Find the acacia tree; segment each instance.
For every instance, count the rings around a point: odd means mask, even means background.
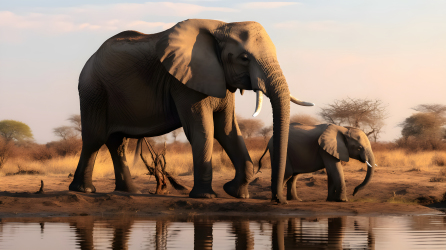
[[[349,97],[341,100],[335,100],[333,104],[329,104],[327,108],[321,108],[319,115],[327,122],[343,126],[352,126],[361,129],[369,136],[373,138],[375,142],[378,139],[384,125],[383,121],[387,116],[386,107],[379,98],[374,100],[368,99],[354,99]]]
[[[421,104],[417,106],[411,109],[413,109],[413,110],[425,113],[432,113],[444,119],[446,118],[446,105],[440,104]]]
[[[57,127],[53,129],[53,132],[56,136],[61,137],[62,140],[66,140],[73,139],[77,138],[81,133],[82,129],[81,124],[81,119],[80,115],[76,114],[72,114],[67,120],[73,125],[69,126],[63,126]]]
[[[411,109],[420,112],[411,115],[398,125],[402,127],[402,135],[406,140],[409,136],[413,136],[417,138],[427,138],[436,139],[440,140],[446,136],[445,130],[446,120],[446,105],[438,104],[421,104]]]
[[[262,121],[258,119],[249,118],[245,118],[239,117],[241,118],[237,118],[237,120],[239,127],[240,131],[241,131],[244,138],[249,138],[258,133],[259,131],[264,125],[263,121]]]
[[[29,126],[19,121],[11,120],[4,120],[0,121],[0,136],[1,136],[7,140],[5,141],[10,141],[21,142],[27,140],[33,140],[33,135]]]
[[[270,134],[272,134],[273,130],[273,125],[269,125],[271,126],[266,126],[260,129],[258,133],[263,137],[265,141],[267,140]]]
[[[74,137],[76,137],[76,133],[73,128],[74,127],[68,126],[61,126],[53,129],[53,133],[57,136],[61,137],[63,139],[61,140],[66,140],[70,139]]]
[[[80,133],[82,131],[81,122],[81,116],[77,114],[75,114],[71,115],[68,119],[72,124],[72,128]]]

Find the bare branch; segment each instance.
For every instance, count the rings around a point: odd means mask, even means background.
[[[336,124],[336,125],[357,127],[363,130],[372,130],[367,132],[376,139],[378,138],[384,124],[383,120],[387,118],[386,107],[379,98],[375,100],[365,99],[354,99],[349,97],[341,100],[335,100],[332,104],[328,104],[326,108],[321,108],[319,114],[325,122]]]

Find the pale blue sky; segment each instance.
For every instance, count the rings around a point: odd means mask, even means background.
[[[317,107],[309,108],[292,105],[291,114],[302,113],[316,115],[322,106],[345,97],[379,99],[388,105],[389,116],[381,140],[393,140],[400,136],[400,128],[396,125],[414,112],[410,108],[422,103],[446,103],[446,1],[435,0],[367,1],[354,0],[348,1],[249,2],[245,1],[183,1],[157,2],[135,1],[131,3],[118,1],[40,1],[30,0],[6,1],[0,0],[0,120],[13,119],[27,123],[31,128],[37,142],[42,143],[57,139],[51,131],[55,127],[68,124],[67,118],[72,114],[80,113],[76,81],[85,62],[107,38],[124,30],[131,29],[146,33],[158,32],[168,28],[177,22],[190,18],[202,18],[217,19],[229,22],[254,20],[263,25],[276,45],[279,61],[288,81],[291,92],[298,98],[316,103]],[[237,113],[248,118],[254,112],[255,96],[249,92],[243,96],[237,95]],[[272,121],[270,105],[266,102],[259,117],[268,125]]]

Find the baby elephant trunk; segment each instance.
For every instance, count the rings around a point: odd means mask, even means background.
[[[375,160],[373,153],[371,150],[367,150],[365,155],[366,155],[367,173],[365,178],[363,182],[360,184],[354,189],[353,196],[367,185],[371,179],[373,175],[374,169],[376,167]]]

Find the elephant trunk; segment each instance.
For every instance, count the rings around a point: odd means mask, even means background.
[[[267,80],[265,83],[265,93],[269,98],[271,103],[273,115],[273,149],[274,147],[272,158],[273,159],[271,169],[272,167],[271,181],[272,199],[280,203],[287,203],[285,198],[283,195],[283,182],[285,171],[289,131],[290,113],[290,92],[285,78],[280,68],[279,64],[275,61],[262,65],[267,75]]]
[[[353,196],[367,185],[371,179],[373,175],[374,169],[376,165],[375,164],[375,160],[373,152],[370,149],[366,151],[365,155],[367,166],[367,173],[365,178],[363,182],[360,184],[354,189]]]

